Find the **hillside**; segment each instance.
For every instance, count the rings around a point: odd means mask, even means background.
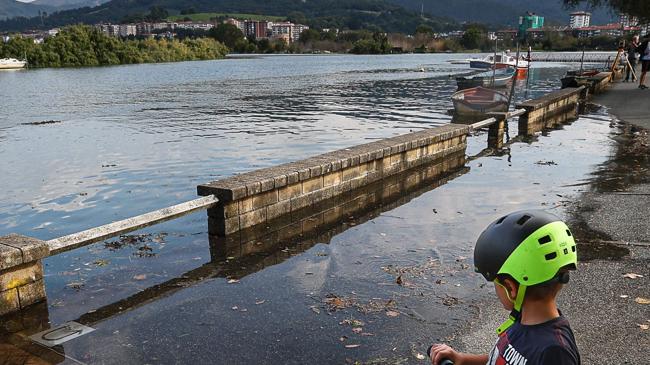
[[[0,22],[0,30],[19,30],[41,27],[54,27],[77,23],[93,24],[101,22],[119,22],[126,18],[148,13],[151,7],[156,6],[166,9],[171,15],[178,14],[185,9],[192,9],[198,12],[240,13],[263,14],[278,16],[286,16],[293,12],[303,13],[307,18],[308,25],[319,27],[333,27],[345,29],[379,29],[390,32],[399,32],[412,33],[419,24],[426,24],[435,29],[441,30],[457,26],[452,22],[431,16],[427,19],[421,19],[420,15],[384,0],[223,0],[113,0],[96,7],[57,12],[44,18],[42,26],[40,19],[13,19]]]
[[[10,18],[17,16],[37,16],[39,11],[43,11],[50,12],[55,10],[55,8],[47,5],[38,5],[26,3],[22,3],[14,0],[0,0],[0,19]]]
[[[0,19],[3,19],[17,17],[32,17],[37,16],[39,11],[50,13],[61,10],[80,8],[86,6],[96,6],[102,3],[106,2],[106,0],[37,0],[30,2],[21,2],[14,0],[0,0]]]
[[[547,23],[567,24],[570,10],[564,8],[561,0],[455,0],[451,1],[445,0],[389,0],[393,3],[418,12],[423,8],[425,13],[454,19],[460,22],[477,22],[490,24],[516,26],[519,16],[527,11],[531,11],[544,16]],[[603,24],[615,19],[606,8],[592,11],[592,23]],[[586,10],[585,6],[579,10]]]

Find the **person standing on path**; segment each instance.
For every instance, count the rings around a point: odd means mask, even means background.
[[[639,38],[636,34],[632,39],[628,47],[627,51],[628,55],[627,57],[629,63],[626,68],[626,76],[624,82],[630,81],[630,74],[636,74],[637,54],[636,50],[639,45]]]
[[[637,49],[637,51],[640,55],[640,59],[642,64],[642,73],[640,78],[639,87],[641,89],[645,89],[649,88],[645,84],[646,73],[650,70],[650,33],[645,35],[644,41],[641,44]]]

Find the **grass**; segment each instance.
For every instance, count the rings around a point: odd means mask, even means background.
[[[275,16],[271,16],[255,14],[224,13],[196,13],[194,14],[180,15],[176,15],[168,17],[168,21],[182,21],[186,18],[189,18],[193,21],[208,21],[213,18],[217,18],[230,17],[241,20],[245,19],[256,20],[282,21],[286,20],[286,17]]]

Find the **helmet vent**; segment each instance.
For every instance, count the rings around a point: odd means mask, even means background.
[[[566,256],[568,253],[568,249],[566,248],[564,248],[563,252]]]
[[[528,215],[527,215],[523,215],[516,223],[519,225],[523,225],[532,217]]]
[[[571,247],[572,251],[572,252],[576,252],[576,246],[574,245]]]
[[[502,223],[507,217],[508,216],[504,216],[502,217],[498,220],[496,222],[497,225]]]
[[[569,237],[572,236],[572,232],[571,234],[570,230],[567,229],[566,232]]]
[[[557,257],[557,253],[555,252],[553,252],[545,255],[545,259],[548,261],[555,259]]]
[[[545,235],[547,236],[544,236],[539,239],[538,240],[539,244],[542,245],[548,243],[552,241],[551,237],[549,235]]]

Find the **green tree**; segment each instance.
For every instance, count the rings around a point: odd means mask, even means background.
[[[166,19],[169,15],[168,11],[165,9],[159,6],[153,6],[149,9],[150,13],[149,13],[146,18],[148,21],[155,22],[161,21]]]
[[[304,13],[296,11],[292,11],[294,12],[290,12],[287,16],[287,20],[293,23],[298,24],[307,24],[308,20]]]
[[[238,42],[245,40],[244,35],[240,29],[233,25],[229,24],[223,23],[212,29],[208,32],[209,36],[221,42],[231,49],[234,49]]]
[[[304,31],[300,34],[300,36],[299,41],[304,44],[317,41],[321,39],[321,33],[313,29],[308,29]]]
[[[434,31],[430,26],[424,24],[420,24],[416,29],[416,32],[414,33],[419,34],[431,35],[435,32]]]
[[[465,31],[460,41],[463,46],[467,49],[476,49],[480,48],[486,35],[479,28],[475,27],[471,27]]]

